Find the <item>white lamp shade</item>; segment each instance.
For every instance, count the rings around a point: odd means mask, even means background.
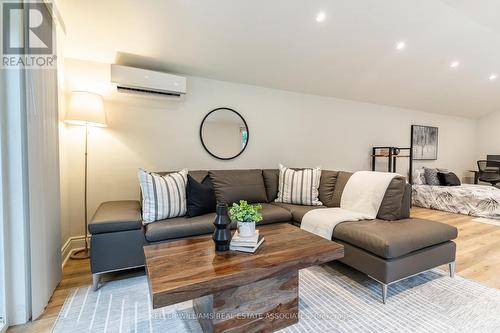
[[[80,91],[72,92],[69,110],[66,111],[65,122],[70,124],[94,126],[103,127],[107,126],[102,97],[100,95],[93,93]]]

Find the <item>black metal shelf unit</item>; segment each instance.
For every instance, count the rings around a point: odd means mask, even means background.
[[[372,161],[372,171],[376,171],[376,158],[388,158],[388,167],[387,171],[396,173],[397,159],[400,158],[408,158],[409,164],[409,179],[410,185],[412,182],[412,173],[413,163],[412,148],[406,148],[383,146],[379,146],[375,147],[372,147],[372,155],[371,153]],[[401,152],[407,152],[407,154],[402,155]]]

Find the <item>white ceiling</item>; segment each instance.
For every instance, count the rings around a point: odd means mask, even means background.
[[[433,112],[475,118],[500,109],[500,1],[492,0],[227,0],[60,0],[58,5],[66,25],[65,56],[75,58],[111,63],[116,61],[133,65],[217,79],[314,94],[337,97]],[[408,47],[402,52],[395,51],[395,43],[403,39]],[[314,18],[320,10],[326,12],[326,19],[320,24]],[[449,63],[456,59],[462,64],[455,70],[450,70]],[[498,73],[499,79],[493,82],[488,79],[491,73]]]

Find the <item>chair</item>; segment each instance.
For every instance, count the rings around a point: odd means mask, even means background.
[[[478,160],[477,163],[479,171],[478,177],[480,181],[487,182],[494,186],[498,183],[500,183],[500,161],[492,160]]]

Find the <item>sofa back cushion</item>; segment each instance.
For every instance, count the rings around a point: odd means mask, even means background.
[[[262,173],[262,170],[258,169],[259,170],[217,170],[209,171],[209,175],[213,184],[217,201],[229,204],[230,205],[241,200],[245,200],[250,203],[260,203],[267,202],[267,196]]]
[[[322,170],[319,189],[319,199],[323,204],[328,207],[334,207],[334,196],[337,179],[339,172],[330,170]]]
[[[205,179],[206,176],[208,176],[208,171],[206,170],[188,170],[188,174],[196,180],[196,181],[201,182]],[[163,171],[161,172],[155,172],[155,173],[163,176],[164,175],[170,174],[178,171]]]
[[[405,185],[405,189],[402,201],[400,219],[403,219],[410,218],[411,202],[412,189],[412,185],[407,183]]]
[[[377,218],[384,220],[396,220],[409,217],[410,201],[411,190],[408,186],[404,177],[395,177],[389,185],[383,199],[377,215]],[[341,171],[338,174],[333,196],[333,207],[340,207],[340,203],[343,191],[349,179],[353,173]]]
[[[262,172],[264,182],[266,191],[267,198],[267,202],[272,202],[276,199],[278,194],[279,178],[279,170],[277,169],[263,169]]]
[[[387,189],[378,212],[377,218],[384,220],[397,220],[401,218],[403,199],[405,193],[406,185],[406,179],[402,177],[396,177],[392,179],[392,180]]]
[[[328,207],[340,207],[341,199],[343,191],[347,183],[347,182],[353,173],[351,172],[339,171],[337,177],[332,199],[331,203],[332,205]]]

